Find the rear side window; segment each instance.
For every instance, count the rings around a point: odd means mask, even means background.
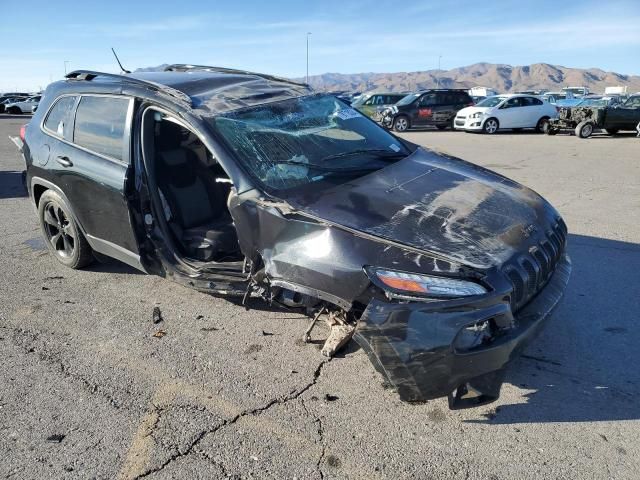
[[[532,97],[522,97],[521,100],[522,106],[532,106],[541,105],[544,103],[543,102],[536,98]]]
[[[128,108],[130,100],[126,98],[108,97],[100,97],[82,96],[76,113],[73,142],[94,152],[119,160],[123,160],[123,154],[125,147],[125,130]]]
[[[54,134],[65,139],[70,140],[71,138],[71,128],[73,115],[73,111],[77,98],[76,96],[64,96],[66,97],[59,98],[49,112],[44,123],[45,129]]]

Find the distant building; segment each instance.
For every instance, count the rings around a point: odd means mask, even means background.
[[[604,94],[605,96],[610,95],[626,95],[627,93],[627,86],[613,86],[609,87],[605,87]]]

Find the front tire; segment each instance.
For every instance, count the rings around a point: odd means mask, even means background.
[[[402,132],[406,131],[409,127],[409,122],[407,117],[402,115],[395,118],[393,122],[393,127],[394,131],[398,132]]]
[[[59,194],[51,190],[47,190],[41,195],[38,206],[38,215],[42,232],[48,248],[51,253],[60,263],[73,269],[79,269],[90,264],[93,259],[92,250],[74,219],[70,208]]]
[[[485,122],[482,128],[484,133],[489,134],[494,134],[498,131],[499,127],[499,123],[497,119],[495,118],[490,118],[485,121]]]
[[[575,131],[575,135],[580,138],[587,139],[593,132],[594,128],[594,124],[590,121],[582,121],[576,126]]]

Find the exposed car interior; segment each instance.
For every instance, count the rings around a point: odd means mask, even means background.
[[[226,173],[197,136],[171,118],[157,111],[149,110],[143,119],[143,146],[146,166],[152,184],[156,184],[158,194],[156,207],[162,212],[169,231],[180,252],[186,257],[201,262],[219,262],[236,261],[242,258],[239,248],[237,234],[227,204],[232,184]]]

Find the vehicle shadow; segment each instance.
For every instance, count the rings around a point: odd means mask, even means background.
[[[23,198],[29,196],[23,182],[23,171],[0,171],[0,199],[17,198]]]
[[[640,369],[635,367],[640,341],[640,331],[637,327],[640,309],[640,244],[578,235],[569,235],[568,251],[573,263],[573,272],[563,300],[548,322],[541,335],[525,350],[524,355],[510,367],[505,383],[520,389],[525,402],[499,406],[482,420],[468,420],[473,423],[502,424],[560,422],[585,422],[640,419]]]
[[[124,274],[139,275],[146,275],[146,274],[120,261],[98,253],[94,252],[95,261],[90,265],[82,269],[91,272]]]

